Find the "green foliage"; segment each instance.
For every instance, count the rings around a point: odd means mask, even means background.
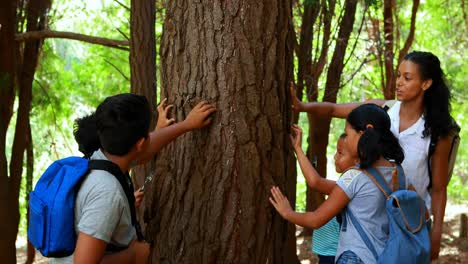
[[[316,3],[320,1],[318,0],[304,0],[304,5],[311,5]]]
[[[129,78],[130,74],[128,52],[69,40],[55,39],[46,39],[40,63],[35,76],[31,117],[34,144],[35,166],[34,176],[36,180],[52,160],[71,155],[79,155],[72,134],[74,119],[90,113],[106,97],[114,93],[128,92],[130,88]],[[468,197],[468,190],[464,187],[468,179],[468,146],[465,140],[468,127],[465,116],[468,111],[467,98],[465,86],[468,74],[465,60],[467,56],[466,41],[466,22],[463,17],[460,1],[427,0],[421,4],[418,12],[415,39],[412,49],[431,51],[439,57],[452,89],[453,100],[452,107],[452,114],[462,128],[461,135],[462,140],[452,180],[448,188],[448,197],[456,201],[465,201]],[[381,19],[382,13],[380,0],[366,0],[360,3],[373,7],[364,15],[363,8],[359,9],[345,60],[347,62],[342,77],[343,88],[339,92],[337,100],[339,103],[361,101],[370,98],[382,98],[380,67],[369,52],[370,41],[366,34],[369,30],[368,19],[364,20],[363,33],[357,34],[362,18],[370,14]],[[129,11],[111,0],[88,1],[64,0],[54,2],[50,18],[52,29],[118,39],[123,39],[129,35]],[[329,139],[327,177],[333,179],[340,177],[335,172],[333,160],[337,138],[344,130],[344,120],[334,119],[331,124]],[[408,33],[411,13],[411,2],[398,0],[396,14],[401,22],[399,45],[401,46]],[[306,183],[298,166],[296,209],[300,211],[305,211]],[[307,4],[314,4],[316,0],[295,1],[293,11],[293,22],[299,39],[303,8]],[[332,36],[328,57],[330,61],[336,37],[338,20],[342,14],[343,0],[337,1],[337,5],[332,23]],[[299,124],[303,130],[303,149],[307,149],[308,122],[305,114],[300,114]],[[25,216],[24,181],[20,201],[22,218],[20,228],[20,236],[25,236]],[[163,27],[164,13],[158,10],[156,28],[158,50]],[[314,33],[313,51],[320,49],[323,28],[316,25]],[[11,145],[15,120],[13,116],[7,140],[7,158],[11,150]],[[325,83],[325,73],[319,78],[319,101],[323,97]],[[157,1],[158,8],[163,10],[162,1]],[[124,0],[123,4],[130,6],[129,0]],[[298,67],[296,58],[294,65],[296,72]]]
[[[378,7],[379,3],[380,5],[382,1],[380,0],[365,0],[364,3],[365,1],[365,5],[372,7]]]
[[[466,172],[465,170],[465,175],[461,176],[457,175],[458,174],[453,175],[448,187],[448,197],[453,201],[457,203],[463,203],[467,201],[468,199],[468,188],[464,187],[466,186]]]

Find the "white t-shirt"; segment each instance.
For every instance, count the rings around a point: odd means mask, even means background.
[[[399,130],[400,122],[399,111],[400,113],[401,102],[397,101],[387,112],[391,120],[391,132],[395,135],[404,151],[405,158],[402,164],[405,174],[410,180],[418,193],[425,202],[428,209],[431,211],[431,198],[427,188],[429,184],[429,172],[427,164],[429,146],[430,144],[430,136],[423,137],[423,134],[425,121],[422,115],[419,120],[410,127],[400,133]]]

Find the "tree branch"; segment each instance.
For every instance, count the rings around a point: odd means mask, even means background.
[[[130,8],[121,2],[117,0],[113,0],[122,7],[126,9],[126,10],[130,12],[132,10]]]
[[[118,28],[115,29],[128,41],[130,41],[130,39],[127,34],[126,34],[121,30]]]
[[[110,65],[115,69],[121,74],[123,78],[130,82],[130,78],[125,75],[119,68],[108,60],[106,59],[103,60]]]
[[[351,50],[350,54],[354,54],[354,52],[357,46],[362,29],[366,20],[366,15],[368,6],[366,4],[364,11],[363,10],[363,15],[360,26],[359,27],[358,32],[356,38],[356,40],[353,45]],[[346,67],[349,61],[352,57],[352,55],[350,55],[346,60],[344,63],[344,67]],[[364,62],[366,60],[365,58]]]
[[[400,63],[408,52],[413,42],[416,25],[416,17],[418,9],[420,2],[419,0],[414,0],[413,3],[411,20],[410,31],[408,36],[405,42],[404,47],[400,50],[399,54],[398,63]]]
[[[125,50],[129,50],[128,48],[122,46],[129,46],[129,41],[125,40],[117,40],[99,37],[96,37],[77,33],[58,31],[45,30],[41,31],[31,31],[23,33],[16,34],[16,41],[25,41],[37,39],[52,38],[60,38],[76,40],[85,42],[93,44],[96,44],[118,49]]]

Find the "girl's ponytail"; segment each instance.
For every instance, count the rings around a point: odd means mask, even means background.
[[[78,143],[80,152],[82,152],[86,157],[90,157],[94,151],[98,150],[101,146],[98,134],[95,113],[75,120],[74,131],[73,133],[76,141]]]
[[[404,158],[404,154],[403,150],[400,145],[398,140],[390,130],[384,130],[383,132],[382,130],[381,143],[381,147],[382,149],[381,154],[384,158],[388,160],[392,160],[399,164],[403,162]]]
[[[371,128],[367,128],[361,136],[358,142],[358,155],[360,159],[360,165],[362,168],[366,168],[370,166],[373,162],[377,160],[381,154],[379,150],[380,148],[380,140],[381,136],[379,134],[375,129]]]

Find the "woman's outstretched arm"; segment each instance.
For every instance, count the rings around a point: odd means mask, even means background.
[[[387,101],[378,99],[372,99],[357,103],[351,103],[339,104],[327,102],[307,102],[309,103],[302,102],[297,98],[294,86],[291,82],[290,90],[292,101],[292,109],[297,112],[306,112],[312,114],[328,117],[346,118],[349,113],[358,106],[362,104],[369,103],[373,103],[381,106]]]

